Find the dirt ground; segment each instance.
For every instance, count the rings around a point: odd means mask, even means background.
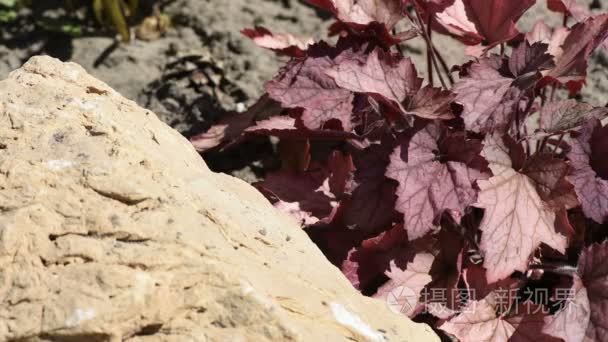
[[[42,29],[29,12],[20,13],[20,20],[10,28],[0,28],[0,78],[5,78],[10,71],[17,68],[33,55],[46,54],[68,61],[74,61],[127,97],[152,110],[164,121],[188,137],[206,129],[228,111],[241,111],[257,99],[263,91],[264,82],[271,79],[285,60],[277,57],[272,53],[259,48],[238,32],[243,28],[261,25],[278,32],[286,32],[320,39],[325,37],[330,21],[327,15],[298,0],[168,0],[161,1],[163,13],[172,18],[172,27],[163,38],[151,41],[135,40],[128,44],[116,44],[111,34],[95,31],[89,32],[77,37]],[[212,169],[229,173],[249,181],[254,181],[261,173],[273,146],[266,138],[223,154],[209,153],[204,157]],[[595,105],[606,105],[608,101],[608,53],[597,53],[590,64],[590,80],[583,93],[583,99]],[[449,38],[437,34],[433,38],[450,64],[463,63],[466,59],[463,46]],[[414,39],[404,46],[404,51],[414,59],[421,75],[426,73],[424,47],[422,39]],[[528,29],[539,19],[547,17],[545,0],[538,0],[537,5],[521,20],[520,27]],[[554,14],[549,22],[558,26],[562,19]],[[59,17],[65,13],[50,11],[49,17]],[[55,0],[44,1],[50,9]]]

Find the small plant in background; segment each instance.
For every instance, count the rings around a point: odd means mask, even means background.
[[[17,11],[19,7],[23,5],[23,1],[15,0],[0,0],[0,23],[9,23],[15,21],[17,17]]]
[[[266,86],[266,95],[249,111],[229,117],[191,141],[202,151],[230,142],[228,148],[259,134],[278,137],[282,168],[272,172],[255,186],[279,209],[296,218],[329,259],[338,266],[355,287],[367,295],[386,299],[397,288],[409,288],[417,296],[415,307],[406,313],[415,320],[429,323],[442,335],[448,334],[463,341],[562,341],[608,341],[608,268],[602,259],[608,256],[608,147],[608,128],[600,122],[608,116],[608,109],[558,97],[562,90],[574,96],[584,87],[588,58],[608,37],[608,14],[592,15],[574,1],[548,0],[549,8],[564,16],[564,26],[552,28],[539,21],[531,32],[520,32],[515,24],[536,0],[308,0],[312,4],[332,13],[337,19],[329,31],[338,38],[335,44],[276,33],[261,27],[242,31],[259,45],[292,58]],[[472,60],[460,66],[448,66],[432,37],[434,31],[450,35],[463,43]],[[418,36],[427,43],[426,83],[398,44]],[[261,108],[269,104],[282,109],[266,112],[264,120],[256,120]],[[411,23],[409,29],[399,30],[402,20]]]
[[[148,3],[154,11],[153,15],[144,18],[139,0],[67,0],[45,3],[26,0],[0,0],[0,24],[10,24],[17,21],[19,17],[18,11],[23,8],[29,10],[28,20],[32,20],[38,27],[51,32],[59,32],[73,36],[79,36],[86,32],[93,32],[88,27],[93,17],[98,24],[116,31],[123,42],[129,42],[131,38],[131,30],[129,25],[135,18],[142,19],[142,23],[137,27],[136,31],[138,38],[146,40],[156,39],[166,32],[170,25],[170,19],[160,11],[158,3],[154,2]]]
[[[139,4],[139,0],[93,0],[93,10],[97,21],[101,24],[110,26],[117,30],[123,41],[127,42],[130,41],[130,31],[127,22],[127,18],[134,16],[138,9]]]

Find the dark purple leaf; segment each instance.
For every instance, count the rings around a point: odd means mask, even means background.
[[[416,133],[409,141],[397,147],[391,156],[391,162],[387,169],[386,175],[399,182],[396,209],[404,214],[404,224],[408,232],[408,237],[413,240],[421,237],[433,229],[435,220],[443,211],[448,211],[458,217],[462,214],[465,208],[476,200],[475,182],[486,177],[481,171],[469,167],[458,160],[459,156],[448,155],[441,151],[439,141],[450,132],[438,124],[429,124],[423,129]],[[479,142],[464,139],[460,142],[474,150],[478,147]]]
[[[550,102],[544,105],[540,110],[540,128],[543,132],[552,133],[564,132],[576,128],[585,122],[593,118],[602,119],[608,116],[608,108],[604,107],[594,107],[588,104],[571,99],[566,100]]]
[[[378,48],[370,53],[365,62],[363,63],[358,59],[344,59],[332,68],[326,70],[327,75],[331,76],[340,87],[355,92],[379,95],[399,107],[408,95],[414,95],[420,88],[422,83],[422,79],[418,78],[416,70],[414,66],[409,58],[401,59],[384,52]]]
[[[462,115],[467,129],[475,132],[484,133],[496,130],[505,130],[511,121],[516,103],[517,90],[512,88],[513,78],[503,76],[497,69],[501,62],[495,57],[483,59],[472,64],[469,71],[469,76],[462,79],[454,85],[453,91],[456,93],[456,101],[462,104],[464,108]]]
[[[577,137],[572,140],[572,148],[568,155],[572,168],[568,180],[573,184],[585,215],[590,218],[599,223],[604,223],[608,218],[608,169],[606,157],[608,152],[608,127],[602,127],[600,121],[596,119],[592,119],[585,124],[581,129]]]
[[[590,308],[590,323],[587,329],[586,336],[589,341],[605,342],[608,341],[608,264],[606,261],[608,257],[608,243],[604,242],[600,244],[595,244],[584,250],[578,262],[578,271],[588,295]]]
[[[352,130],[351,116],[353,108],[353,95],[350,91],[340,88],[332,78],[326,75],[325,71],[332,67],[334,63],[329,56],[322,57],[309,57],[304,60],[295,60],[289,63],[276,78],[267,84],[266,89],[270,96],[287,108],[303,108],[302,121],[306,127],[313,130],[323,128],[324,124],[332,120],[339,121],[344,131],[348,132]]]

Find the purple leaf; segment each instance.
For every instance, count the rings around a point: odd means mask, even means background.
[[[439,124],[430,124],[418,132],[407,142],[397,147],[391,156],[391,162],[387,169],[386,175],[399,182],[397,193],[398,199],[396,209],[404,214],[404,224],[408,232],[409,239],[413,240],[421,237],[433,229],[435,219],[444,211],[449,211],[457,216],[461,215],[466,207],[475,201],[477,192],[474,187],[475,181],[486,177],[481,171],[469,167],[458,160],[458,156],[445,155],[438,143],[442,137],[450,134]],[[467,140],[463,139],[460,143],[466,145],[468,149],[476,150],[479,146],[479,141]]]
[[[568,155],[572,168],[568,180],[573,184],[585,215],[590,218],[599,223],[604,223],[608,218],[608,168],[605,155],[608,155],[608,127],[602,127],[600,121],[596,119],[593,119],[584,124],[577,137],[572,140],[572,148]]]
[[[483,180],[477,182],[481,190],[475,207],[486,209],[480,227],[482,233],[480,245],[481,250],[484,254],[484,266],[487,270],[488,282],[494,282],[509,276],[515,271],[526,271],[530,255],[542,242],[563,253],[567,244],[566,238],[554,230],[555,213],[546,207],[536,189],[534,182],[527,176],[515,170],[508,154],[509,149],[498,135],[485,137],[483,154],[489,162],[494,176],[487,181]]]
[[[350,91],[340,88],[332,78],[326,75],[325,71],[333,66],[334,62],[328,56],[322,57],[309,57],[304,60],[295,60],[289,63],[278,76],[266,85],[266,90],[270,96],[287,108],[303,108],[302,121],[306,127],[313,130],[322,128],[328,122],[334,120],[339,121],[344,131],[348,132],[352,130],[351,116],[354,96]]]
[[[416,70],[410,59],[399,59],[378,49],[372,51],[363,63],[357,59],[346,59],[326,71],[327,75],[331,76],[340,87],[354,92],[372,94],[381,96],[395,105],[400,107],[401,102],[405,100],[406,96],[415,94],[420,88],[422,83],[422,79],[418,78]]]
[[[585,122],[593,118],[600,120],[608,116],[608,108],[604,107],[594,107],[588,104],[571,99],[566,100],[550,102],[544,105],[540,110],[540,129],[547,133],[553,133],[564,132],[576,128]]]
[[[605,342],[608,341],[608,263],[605,262],[608,257],[608,243],[604,242],[600,244],[595,244],[586,249],[584,249],[578,263],[578,271],[588,295],[590,308],[590,323],[587,329],[586,336],[589,341]]]
[[[476,63],[472,64],[469,72],[469,76],[462,79],[454,85],[453,91],[456,93],[456,101],[462,104],[464,108],[462,115],[467,129],[475,132],[484,133],[494,130],[503,130],[507,128],[513,114],[516,103],[515,99],[515,89],[511,87],[514,80],[512,78],[504,76],[497,70],[502,62],[495,57],[483,59]]]

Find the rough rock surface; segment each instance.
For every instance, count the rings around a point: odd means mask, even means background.
[[[84,71],[80,66],[47,57],[35,57],[0,83],[0,341],[346,341],[439,341],[430,328],[391,312],[384,303],[359,295],[295,224],[278,214],[266,200],[249,185],[229,176],[212,173],[185,139],[162,123],[152,112],[142,109]]]

